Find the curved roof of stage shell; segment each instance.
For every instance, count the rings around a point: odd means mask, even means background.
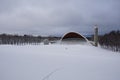
[[[76,32],[70,32],[66,33],[61,39],[61,42],[65,41],[69,41],[70,43],[70,41],[73,42],[73,41],[78,42],[88,42],[88,39],[82,35]]]

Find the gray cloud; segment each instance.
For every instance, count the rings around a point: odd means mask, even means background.
[[[64,34],[65,32],[72,31],[76,31],[85,34],[92,34],[94,25],[96,24],[98,25],[100,29],[100,33],[103,33],[108,32],[112,30],[116,30],[119,29],[120,31],[120,15],[119,17],[120,11],[119,9],[120,5],[120,0],[77,0],[0,0],[0,33],[13,33],[28,34],[55,35]]]

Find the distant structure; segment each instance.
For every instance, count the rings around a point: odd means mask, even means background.
[[[88,39],[80,34],[76,32],[69,32],[65,34],[61,39],[61,43],[64,44],[84,44],[88,43]]]
[[[98,45],[98,29],[97,25],[95,25],[94,32],[94,41],[90,41],[85,37],[79,33],[75,32],[69,32],[64,35],[61,39],[60,42],[61,40],[61,44],[90,44],[97,47]]]

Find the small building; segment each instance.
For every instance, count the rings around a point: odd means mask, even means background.
[[[49,45],[49,41],[50,40],[46,39],[42,42],[44,42],[44,45]]]
[[[89,42],[87,38],[80,34],[76,32],[69,32],[65,34],[61,39],[61,43],[64,44],[88,44]]]

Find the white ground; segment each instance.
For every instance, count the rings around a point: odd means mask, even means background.
[[[93,47],[94,46],[80,45],[47,45],[49,46],[41,45],[35,45],[17,46],[3,45],[1,46],[0,47],[0,80],[120,80],[120,53],[116,53],[99,48]]]

